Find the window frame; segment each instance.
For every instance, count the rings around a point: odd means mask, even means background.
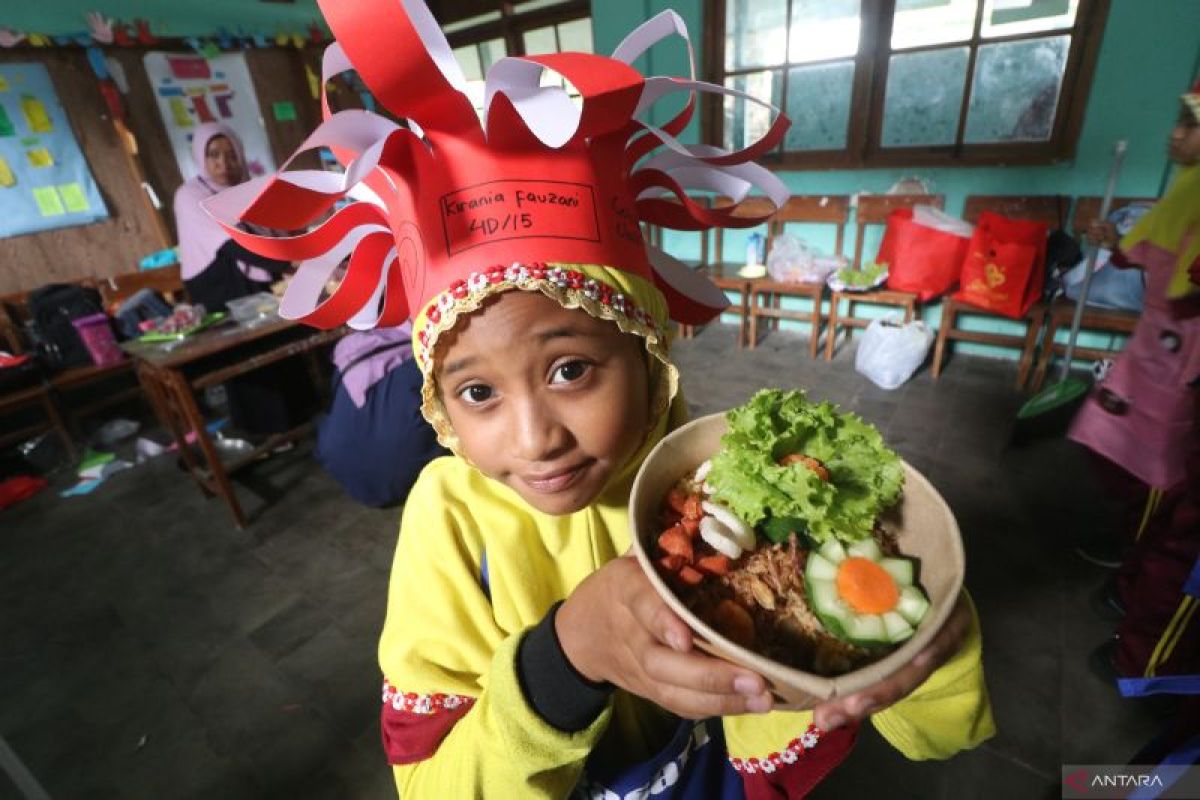
[[[906,48],[894,52],[907,54],[966,46],[970,49],[955,144],[907,147],[882,147],[881,140],[889,58],[893,53],[890,43],[896,0],[862,0],[859,49],[852,59],[841,57],[802,63],[808,66],[852,60],[855,64],[846,147],[838,150],[782,151],[782,146],[759,159],[770,168],[803,170],[935,166],[1045,165],[1074,158],[1111,0],[1080,0],[1073,28],[1018,34],[982,39],[983,1],[979,0],[972,36],[967,40]],[[1050,138],[1044,141],[979,144],[962,143],[966,122],[979,46],[1042,38],[1067,33],[1073,36],[1065,65],[1054,124]],[[788,62],[725,72],[726,0],[705,0],[704,56],[708,81],[724,86],[727,76],[777,70],[782,74],[781,96],[786,104],[790,66]],[[723,98],[717,94],[703,98],[704,129],[709,141],[723,142]],[[791,19],[792,0],[786,0],[788,25]]]
[[[471,16],[480,12],[500,11],[501,18],[449,33],[447,39],[452,49],[476,45],[492,39],[503,39],[509,56],[525,55],[524,42],[524,32],[553,25],[557,44],[558,34],[557,25],[579,19],[591,17],[591,0],[569,0],[561,4],[525,12],[521,12],[519,3],[501,2],[482,4],[464,16]],[[454,22],[454,19],[443,19],[439,17],[439,22],[443,24]]]

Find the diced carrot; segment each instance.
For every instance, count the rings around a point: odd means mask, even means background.
[[[685,565],[680,568],[678,575],[682,582],[688,585],[697,585],[703,581],[704,575],[689,565]]]
[[[676,555],[666,555],[656,560],[656,564],[664,571],[670,573],[676,573],[685,563],[684,559],[680,556]]]
[[[838,595],[859,614],[881,614],[894,609],[899,599],[899,591],[895,581],[889,573],[874,561],[859,557],[851,557],[844,560],[839,566],[835,581]]]
[[[690,563],[694,557],[691,539],[680,526],[676,526],[662,533],[657,541],[661,550],[668,554],[682,557],[686,562]]]
[[[671,490],[666,499],[667,505],[682,516],[685,512],[685,507],[689,497],[688,493],[677,487]]]
[[[702,507],[702,498],[698,495],[692,495],[687,498],[683,512],[683,518],[699,520],[704,514]]]
[[[679,524],[682,528],[691,538],[695,538],[699,531],[700,523],[700,519],[684,518],[679,521]]]
[[[732,564],[731,560],[726,556],[722,554],[716,554],[698,558],[695,564],[696,568],[709,575],[716,576],[721,576],[726,574],[730,571]]]

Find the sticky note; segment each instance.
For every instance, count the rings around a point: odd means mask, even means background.
[[[187,107],[184,103],[182,98],[178,97],[173,97],[169,99],[169,104],[175,124],[182,128],[189,128],[194,126]]]
[[[6,78],[2,75],[0,75],[0,92],[9,91],[9,85]]]
[[[51,186],[39,187],[33,189],[34,198],[38,206],[41,216],[46,217],[58,216],[66,213],[60,198],[55,188]]]
[[[15,132],[14,127],[3,104],[0,104],[0,136],[13,136]]]
[[[85,193],[82,186],[77,183],[62,184],[57,186],[58,192],[65,207],[67,212],[74,213],[88,212],[89,208],[89,204]]]
[[[22,95],[21,106],[30,130],[36,133],[47,133],[52,132],[53,126],[43,103],[32,95]]]
[[[53,166],[54,160],[49,150],[44,147],[26,150],[26,156],[31,167],[36,168],[44,168]]]
[[[10,188],[16,185],[17,181],[6,159],[0,155],[0,188]]]
[[[290,101],[279,101],[272,104],[274,118],[278,121],[294,121],[298,118],[294,103]]]

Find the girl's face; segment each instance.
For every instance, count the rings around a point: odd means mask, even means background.
[[[219,135],[210,139],[206,146],[205,153],[206,171],[215,183],[222,186],[231,186],[241,183],[243,174],[243,167],[237,151],[227,136]]]
[[[509,486],[540,512],[557,515],[572,513],[589,505],[640,448],[650,427],[650,392],[645,347],[637,336],[621,333],[614,323],[595,319],[582,310],[568,310],[538,292],[508,291],[464,320],[439,343],[439,360],[435,375],[440,394],[464,455],[486,475]]]
[[[1189,166],[1200,163],[1200,127],[1195,116],[1187,107],[1181,109],[1179,118],[1169,138],[1169,156],[1172,161],[1182,166]]]

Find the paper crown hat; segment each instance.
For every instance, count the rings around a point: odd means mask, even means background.
[[[729,302],[711,282],[643,243],[640,222],[683,230],[755,226],[770,215],[741,215],[737,206],[710,209],[687,196],[689,189],[742,198],[754,187],[781,207],[789,192],[773,174],[751,161],[777,145],[790,123],[774,107],[731,89],[686,78],[641,76],[630,64],[656,42],[678,35],[693,53],[682,18],[665,11],[638,27],[607,57],[579,52],[502,58],[487,70],[483,123],[466,94],[467,83],[437,22],[421,0],[320,0],[321,9],[336,38],[323,58],[322,123],[276,174],[239,184],[206,201],[205,207],[239,243],[263,255],[301,263],[281,303],[280,314],[321,328],[393,326],[419,314],[437,295],[490,267],[518,263],[591,264],[615,267],[651,281],[664,293],[672,319],[699,324],[716,316]],[[684,145],[675,138],[691,120],[697,92],[714,92],[766,107],[775,117],[760,139],[736,153],[705,145]],[[354,68],[379,103],[404,124],[364,110],[330,111],[324,88],[331,77]],[[328,147],[345,167],[345,174],[288,168],[300,152]],[[641,120],[657,101],[676,92],[688,95],[684,109],[660,128]],[[294,231],[320,222],[302,236],[270,237],[247,232],[245,224]],[[541,86],[546,70],[568,80],[581,96],[575,102],[561,85]],[[344,261],[346,272],[332,293],[325,288]]]

